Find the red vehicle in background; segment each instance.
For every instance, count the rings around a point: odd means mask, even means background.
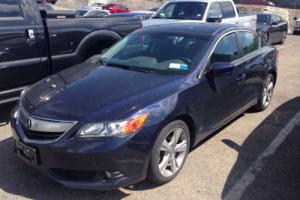
[[[120,4],[108,4],[104,6],[103,5],[103,9],[108,10],[111,14],[118,13],[130,12],[128,8],[128,7],[125,6]]]
[[[275,6],[275,4],[269,0],[240,0],[239,3],[243,4],[247,4],[262,5],[271,6]]]

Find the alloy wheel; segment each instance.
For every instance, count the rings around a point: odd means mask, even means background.
[[[273,96],[274,84],[272,77],[269,77],[267,80],[263,90],[263,104],[266,108],[270,103],[271,101]]]
[[[176,128],[168,133],[165,139],[164,139],[160,149],[160,153],[158,159],[158,168],[161,175],[165,177],[170,177],[174,175],[181,167],[185,159],[186,155],[188,152],[188,143],[187,132],[182,128]]]

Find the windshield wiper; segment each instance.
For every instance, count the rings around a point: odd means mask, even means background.
[[[107,65],[105,66],[116,67],[128,70],[143,72],[144,73],[149,73],[154,71],[151,69],[149,69],[137,67],[132,66],[119,63],[118,63],[109,62],[105,64]]]

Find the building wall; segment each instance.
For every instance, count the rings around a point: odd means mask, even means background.
[[[300,10],[294,9],[288,9],[276,7],[263,6],[255,5],[250,5],[238,4],[237,7],[239,8],[240,12],[254,14],[258,12],[268,12],[279,15],[280,16],[284,19],[288,21],[289,25],[289,32],[292,32],[293,30],[294,21],[294,17],[299,16],[300,16]]]

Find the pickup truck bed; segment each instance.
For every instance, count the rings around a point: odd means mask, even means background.
[[[62,12],[56,14],[60,17],[55,17],[55,12],[51,12],[49,19],[46,11],[40,11],[36,1],[26,0],[2,0],[0,3],[0,104],[17,100],[20,93],[25,87],[51,74],[62,70],[66,68],[83,62],[90,57],[101,52],[104,49],[109,47],[117,41],[128,34],[141,27],[141,20],[138,18],[73,18],[68,16],[64,19]]]

